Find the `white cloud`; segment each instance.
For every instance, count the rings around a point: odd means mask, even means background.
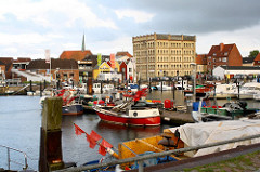
[[[129,10],[116,10],[115,12],[118,18],[121,19],[124,17],[131,17],[135,19],[133,20],[137,23],[144,23],[152,20],[152,18],[156,15],[152,13],[141,12],[143,11]]]
[[[0,45],[9,45],[14,43],[23,44],[36,44],[48,41],[51,39],[47,37],[49,36],[44,35],[40,35],[35,33],[27,34],[17,35],[5,34],[1,34],[0,32],[0,41],[1,39]]]
[[[2,21],[5,17],[5,14],[11,14],[15,15],[18,20],[23,21],[29,21],[31,20],[37,24],[46,27],[54,27],[58,25],[73,26],[78,18],[82,20],[85,27],[103,27],[117,29],[116,25],[111,19],[107,18],[98,18],[95,14],[87,4],[76,0],[45,0],[33,2],[29,0],[13,0],[11,1],[4,1],[0,2],[0,18]],[[59,13],[61,17],[62,16],[67,18],[67,22],[65,23],[60,22],[59,19],[53,20],[57,16],[50,16],[55,13],[55,14]],[[50,23],[51,20],[54,23]]]
[[[79,46],[81,45],[78,43],[65,43],[63,44],[62,45],[63,49],[66,50],[80,50]]]
[[[106,41],[94,42],[91,46],[90,44],[89,48],[93,54],[101,53],[107,55],[109,55],[111,53],[115,53],[121,51],[128,51],[131,55],[132,53],[132,37],[124,36],[121,37],[113,41]],[[94,46],[97,45],[99,46]]]
[[[197,44],[196,46],[198,55],[199,54],[204,54],[208,53],[211,47],[211,45],[217,45],[222,42],[226,44],[235,43],[236,43],[237,47],[239,51],[242,56],[248,56],[249,52],[253,50],[260,50],[260,37],[259,33],[260,27],[260,23],[259,25],[245,28],[233,31],[226,31],[216,32],[205,35],[197,35]]]
[[[16,54],[18,52],[16,48],[8,48],[1,50],[5,53]]]

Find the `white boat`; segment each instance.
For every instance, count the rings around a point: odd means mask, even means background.
[[[239,98],[246,99],[252,99],[257,96],[254,95],[260,94],[260,83],[256,82],[247,82],[249,83],[245,83],[242,87],[242,88],[239,92]]]
[[[189,85],[187,80],[182,80],[184,81],[181,80],[179,81],[178,82],[178,83],[174,85],[175,89],[179,90],[183,90],[181,89],[186,90],[192,90],[193,88],[193,87],[190,83]]]
[[[216,97],[219,98],[224,98],[229,97],[233,98],[231,97],[236,97],[237,91],[237,89],[236,84],[217,84],[216,87]]]
[[[167,91],[171,90],[174,88],[170,85],[168,85],[167,81],[161,81],[163,82],[158,82],[160,83],[156,85],[156,87],[158,90]]]
[[[259,134],[260,130],[260,120],[252,120],[246,119],[242,120],[217,121],[201,123],[187,123],[176,128],[165,129],[173,133],[178,129],[181,137],[182,142],[184,142],[184,147],[188,147],[197,146],[213,143],[235,139],[241,137],[245,137],[247,136]],[[211,147],[200,149],[196,151],[190,151],[183,154],[189,157],[196,157],[210,154],[219,152],[225,150],[235,148],[240,145],[248,145],[258,143],[260,142],[260,138],[254,138],[254,139],[233,143]]]

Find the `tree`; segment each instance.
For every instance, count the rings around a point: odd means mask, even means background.
[[[249,57],[254,58],[259,54],[259,50],[252,50],[254,51],[250,51],[249,56]]]

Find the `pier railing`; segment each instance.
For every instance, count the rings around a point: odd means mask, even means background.
[[[27,170],[28,166],[27,160],[27,156],[25,152],[21,150],[14,148],[2,145],[0,145],[0,147],[5,148],[7,151],[7,162],[8,170],[11,170],[11,162],[18,164],[23,165],[23,170]],[[12,159],[11,158],[11,153],[9,152],[13,151],[23,154],[24,158],[24,161],[23,162],[19,162]]]
[[[153,158],[163,157],[171,155],[177,155],[184,152],[196,150],[204,148],[212,147],[232,143],[244,141],[260,137],[260,134],[256,134],[258,135],[253,135],[239,138],[235,138],[231,140],[213,143],[197,146],[188,147],[184,148],[177,149],[165,151],[160,153],[138,156],[131,158],[117,160],[105,163],[101,163],[89,166],[79,167],[71,168],[60,170],[54,171],[57,172],[78,172],[105,167],[123,163],[132,162],[137,161],[139,165],[139,172],[143,172],[144,170],[143,163],[144,165],[144,160],[150,159]]]

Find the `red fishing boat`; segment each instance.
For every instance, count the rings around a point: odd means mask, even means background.
[[[159,110],[156,104],[152,103],[148,103],[145,101],[140,101],[140,100],[142,96],[146,96],[146,90],[148,89],[143,89],[139,91],[138,91],[133,95],[123,95],[129,97],[130,100],[126,102],[116,106],[112,108],[109,108],[97,106],[93,107],[96,113],[101,119],[102,120],[109,122],[128,125],[139,126],[155,126],[160,125],[160,119]]]

